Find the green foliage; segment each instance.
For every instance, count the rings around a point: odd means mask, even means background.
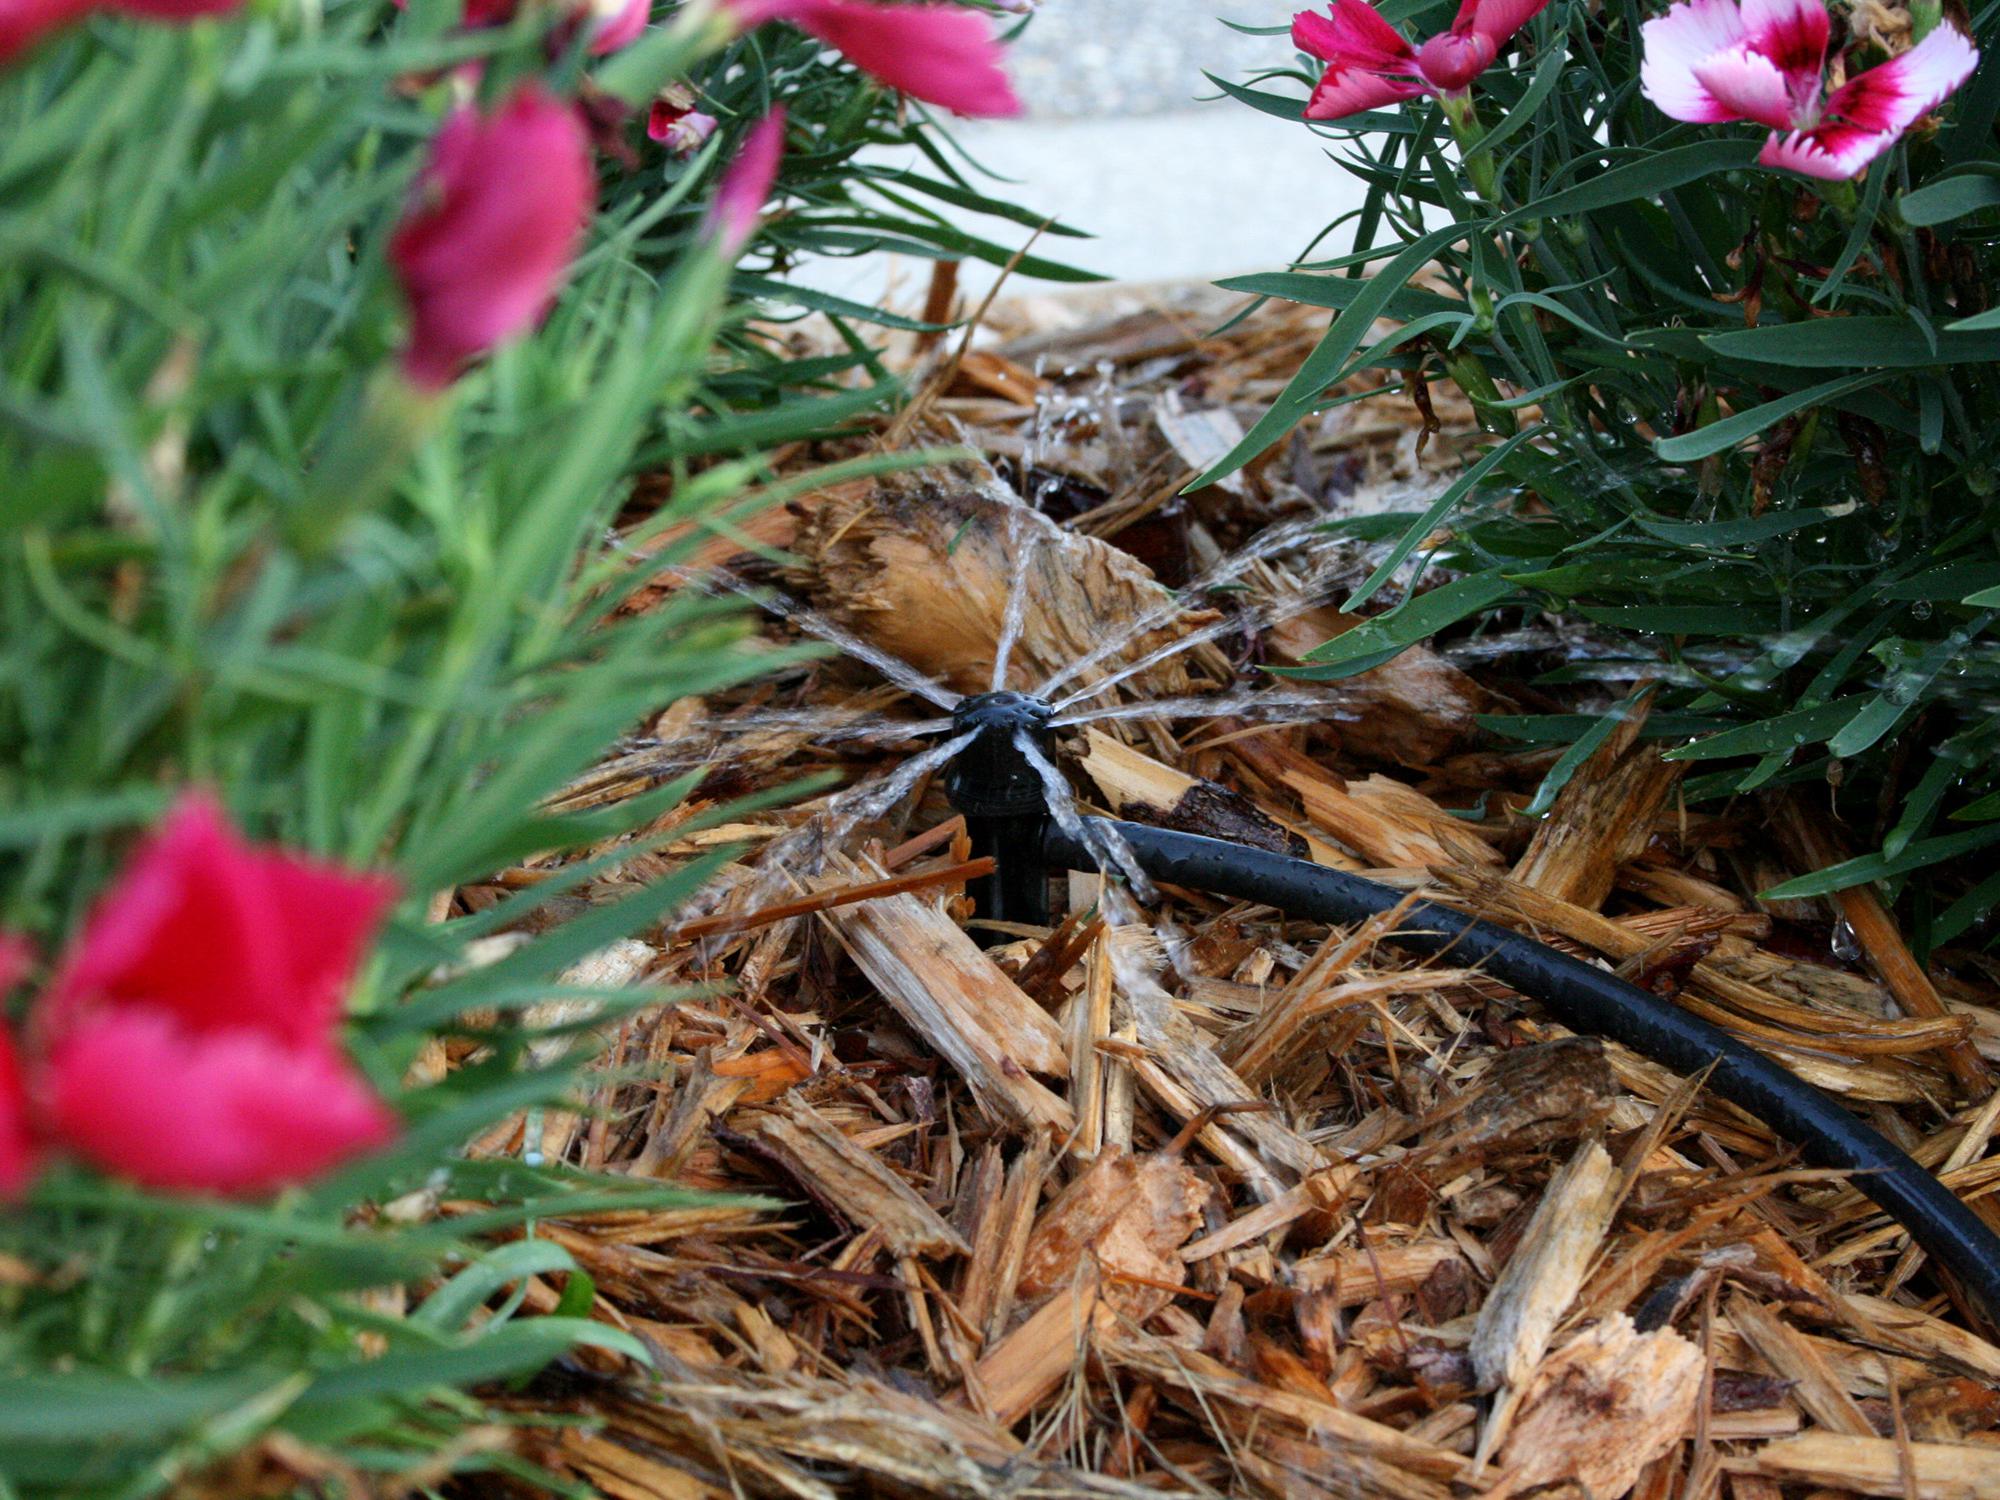
[[[1478,119],[1457,129],[1437,100],[1317,128],[1366,187],[1365,204],[1323,234],[1352,233],[1352,252],[1223,285],[1335,311],[1324,340],[1242,444],[1196,484],[1237,469],[1327,399],[1330,386],[1365,368],[1457,382],[1498,442],[1430,508],[1375,536],[1386,552],[1357,605],[1444,524],[1451,538],[1422,559],[1460,572],[1324,647],[1309,675],[1349,676],[1438,631],[1534,611],[1588,621],[1617,633],[1596,680],[1656,681],[1696,798],[1832,781],[1841,813],[1880,850],[1810,883],[1815,892],[1874,878],[1903,895],[1921,948],[1981,934],[2000,887],[1976,879],[1987,836],[2000,837],[1994,750],[2000,746],[2000,316],[1990,305],[2000,274],[2000,66],[1987,62],[1950,104],[1854,183],[1821,183],[1754,165],[1761,127],[1685,125],[1665,118],[1638,90],[1639,26],[1664,5],[1554,1],[1471,87]],[[1306,71],[1284,71],[1226,91],[1266,113],[1300,119]],[[1391,0],[1381,11],[1419,37],[1450,25],[1452,5]],[[1565,741],[1603,719],[1589,714],[1516,727],[1525,738]],[[1975,9],[1976,39],[1989,57],[2000,42],[2000,9]],[[1385,315],[1406,325],[1384,340],[1370,326]]]
[[[896,393],[865,340],[851,329],[849,358],[791,365],[747,322],[768,300],[817,305],[775,279],[801,253],[870,245],[1005,257],[953,231],[944,210],[987,205],[881,91],[792,32],[737,43],[721,58],[649,41],[602,67],[640,88],[694,67],[731,123],[694,162],[666,164],[628,121],[639,167],[607,178],[586,245],[548,322],[427,407],[389,372],[402,316],[383,251],[409,180],[455,86],[445,69],[484,58],[488,90],[547,64],[532,6],[514,26],[466,34],[449,0],[333,0],[323,8],[274,3],[185,29],[96,19],[0,76],[0,578],[0,924],[59,948],[140,828],[188,782],[215,786],[252,834],[398,873],[409,896],[356,997],[355,1054],[409,1122],[394,1151],[263,1207],[153,1198],[58,1167],[24,1206],[0,1209],[0,1494],[154,1494],[275,1432],[371,1474],[410,1470],[494,1416],[466,1387],[533,1372],[580,1341],[646,1356],[626,1335],[575,1317],[517,1317],[523,1275],[567,1283],[564,1312],[588,1309],[588,1279],[531,1228],[541,1218],[688,1200],[654,1185],[459,1155],[493,1121],[561,1099],[585,1053],[536,1069],[522,1016],[582,954],[658,922],[707,875],[704,862],[550,930],[496,965],[460,970],[464,950],[658,842],[635,837],[686,792],[677,784],[588,816],[551,814],[545,801],[654,710],[773,665],[745,648],[741,603],[686,589],[632,613],[619,606],[703,539],[768,499],[756,450],[837,430]],[[718,264],[698,225],[735,128],[781,95],[794,113],[779,216],[736,269]],[[432,894],[536,852],[598,852],[475,917],[428,923]],[[635,472],[665,469],[672,497],[644,534],[696,523],[642,564],[609,538]],[[465,1034],[470,1011],[488,1012],[485,1059],[431,1086],[404,1088],[409,1065],[434,1033]],[[862,143],[891,136],[921,142],[938,174],[897,178],[853,159]],[[427,1213],[440,1197],[491,1206],[450,1220]],[[605,1013],[670,997],[600,994]],[[377,1293],[413,1285],[408,1318]],[[454,1464],[514,1464],[473,1445]]]

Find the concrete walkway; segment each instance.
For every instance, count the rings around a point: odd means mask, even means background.
[[[1216,92],[1202,76],[1204,70],[1237,82],[1260,69],[1288,66],[1293,54],[1285,36],[1247,36],[1223,23],[1259,28],[1288,26],[1293,13],[1311,0],[1045,0],[1009,53],[1008,70],[1032,118],[1112,117],[1184,111],[1198,98]]]
[[[1286,37],[1235,34],[1213,19],[1219,9],[1242,24],[1281,25],[1297,7],[1277,0],[1047,0],[1009,56],[1009,68],[1029,110],[1019,121],[961,123],[954,133],[973,159],[1001,177],[983,189],[1091,233],[1095,240],[1044,239],[1037,251],[1125,282],[1201,279],[1280,267],[1299,255],[1329,221],[1360,203],[1361,189],[1326,153],[1326,144],[1309,130],[1221,97],[1202,75],[1204,68],[1234,80],[1295,59]],[[891,291],[894,305],[906,307],[921,294],[926,265],[874,257],[815,267],[808,278],[823,289],[869,301]],[[966,226],[1009,247],[1026,241],[1020,226],[985,219]],[[968,263],[962,282],[973,291],[990,283],[991,275]]]

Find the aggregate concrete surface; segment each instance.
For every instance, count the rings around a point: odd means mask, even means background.
[[[1203,279],[1281,267],[1299,255],[1329,221],[1358,204],[1362,189],[1327,155],[1327,143],[1308,129],[1255,111],[1220,94],[1203,71],[1238,81],[1297,61],[1286,35],[1244,35],[1222,24],[1219,16],[1246,26],[1284,27],[1299,5],[1279,0],[1045,0],[1008,54],[1007,66],[1027,109],[1018,120],[959,122],[953,132],[970,157],[998,175],[981,188],[1095,235],[1093,240],[1045,239],[1037,250],[1117,280],[1139,282]],[[906,258],[882,256],[817,265],[806,278],[823,289],[869,300],[888,293],[899,307],[920,299],[927,266]],[[1027,238],[1019,226],[988,220],[968,226],[1009,247]],[[992,272],[967,263],[961,283],[974,292],[991,282]],[[1341,246],[1330,240],[1314,254],[1335,255]]]

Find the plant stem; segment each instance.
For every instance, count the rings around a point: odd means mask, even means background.
[[[1477,149],[1486,132],[1478,118],[1474,101],[1468,91],[1441,94],[1440,102],[1460,150],[1463,167],[1476,193],[1488,204],[1499,207],[1500,195],[1496,167],[1491,154]]]
[[[307,557],[321,557],[337,543],[351,518],[379,503],[445,411],[448,392],[415,387],[396,371],[384,369],[369,381],[354,420],[337,430],[317,466],[304,504],[287,519],[288,540]]]

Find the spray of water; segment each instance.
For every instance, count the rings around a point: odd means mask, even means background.
[[[756,602],[762,608],[878,671],[885,679],[949,712],[963,696],[924,675],[908,662],[876,646],[795,598],[755,586],[723,569],[705,575],[718,584]]]
[[[1095,698],[1195,647],[1232,633],[1269,630],[1327,602],[1325,590],[1306,589],[1278,600],[1267,602],[1215,621],[1165,643],[1107,677],[1075,691],[1056,701],[1053,706],[1058,714],[1076,704]]]
[[[1158,899],[1156,890],[1127,841],[1101,821],[1084,818],[1066,778],[1033,738],[1024,732],[1017,732],[1014,743],[1042,779],[1050,815],[1064,832],[1087,848],[1101,871],[1123,875],[1137,899],[1150,903]]]
[[[822,743],[861,739],[894,739],[924,737],[950,729],[954,721],[947,716],[924,720],[906,720],[848,709],[753,710],[706,721],[693,728],[693,736],[737,736],[761,734],[805,734]],[[628,742],[631,748],[684,743],[684,739],[666,743],[656,738],[640,738]]]
[[[1255,625],[1255,613],[1245,612],[1220,618],[1161,645],[1108,676],[1077,690],[1054,702],[1053,707],[1058,714],[1071,705],[1099,696],[1132,679],[1154,669],[1175,657],[1224,635],[1240,632]]]
[[[1321,721],[1354,718],[1325,692],[1244,690],[1191,695],[1082,709],[1055,717],[1050,724],[1054,729],[1111,721],[1147,718],[1190,718],[1239,717],[1253,720],[1290,719]]]
[[[818,873],[828,852],[840,846],[856,829],[887,815],[929,775],[949,762],[971,743],[977,733],[967,731],[904,761],[894,772],[871,778],[832,796],[798,827],[767,844],[757,857],[750,878],[731,889],[719,890],[688,914],[695,917],[707,915],[732,901],[740,912],[754,911],[782,896],[794,875]]]
[[[1038,696],[1053,697],[1056,690],[1076,677],[1118,656],[1134,641],[1174,620],[1188,607],[1186,599],[1235,580],[1259,562],[1278,553],[1299,547],[1324,530],[1325,519],[1316,515],[1299,518],[1270,527],[1237,550],[1223,556],[1186,585],[1180,593],[1145,612],[1061,670],[1037,689]]]
[[[1024,629],[1028,596],[1027,585],[1033,560],[1043,541],[1038,533],[1024,544],[1020,536],[1019,507],[1010,507],[1009,524],[1010,551],[1013,555],[1013,570],[1000,633],[996,645],[990,688],[996,692],[1006,687],[1006,676],[1010,656]]]

